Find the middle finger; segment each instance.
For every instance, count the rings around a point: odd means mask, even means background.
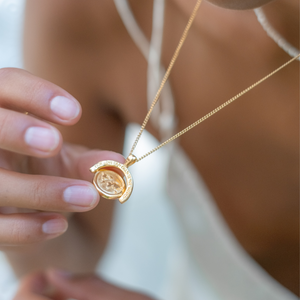
[[[55,155],[59,150],[62,143],[62,138],[60,132],[54,127],[47,123],[30,116],[20,113],[1,108],[0,109],[0,148],[6,150],[36,157],[47,157]]]

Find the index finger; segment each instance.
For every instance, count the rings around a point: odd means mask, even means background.
[[[63,89],[50,82],[35,76],[23,70],[14,68],[4,68],[0,70],[0,107],[3,107],[19,111],[27,112],[40,117],[45,120],[58,124],[65,125],[73,125],[80,119],[81,113],[81,107],[78,101]]]

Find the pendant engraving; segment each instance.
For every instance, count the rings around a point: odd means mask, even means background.
[[[102,169],[96,173],[95,178],[95,182],[97,186],[101,191],[101,194],[106,198],[110,199],[110,197],[114,197],[117,198],[121,197],[125,190],[125,183],[123,179],[120,175],[115,172],[109,170],[103,169]]]
[[[131,175],[128,170],[128,166],[132,165],[136,161],[136,157],[131,158],[127,159],[126,163],[122,164],[118,162],[110,160],[102,161],[90,168],[90,172],[95,173],[93,183],[96,188],[102,197],[112,200],[119,199],[119,203],[125,203],[129,198],[132,192],[133,188],[133,180]],[[121,175],[112,169],[118,169],[123,174],[123,178]]]

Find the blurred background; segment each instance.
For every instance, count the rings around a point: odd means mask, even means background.
[[[131,168],[135,186],[133,195],[127,203],[123,205],[117,204],[113,233],[107,251],[97,267],[97,272],[110,281],[114,283],[147,292],[160,299],[172,299],[171,293],[177,293],[176,288],[167,291],[169,285],[165,281],[167,277],[170,281],[174,280],[174,276],[184,276],[183,272],[177,272],[172,269],[172,261],[176,260],[178,265],[178,259],[184,251],[183,247],[181,230],[175,220],[175,214],[169,204],[164,189],[164,181],[168,160],[167,149],[162,149]],[[25,0],[0,0],[0,68],[7,67],[13,67],[22,68],[22,30]],[[0,300],[11,300],[17,285],[17,281],[3,253],[0,251]],[[136,154],[144,153],[157,145],[157,141],[146,131],[139,145]],[[126,156],[140,126],[132,124],[127,130],[124,152]]]

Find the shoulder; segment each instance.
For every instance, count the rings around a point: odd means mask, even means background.
[[[57,0],[46,0],[42,1],[36,0],[28,0],[26,7],[26,26],[37,32],[41,31],[49,38],[53,37],[58,38],[66,42],[82,42],[83,39],[87,42],[90,40],[95,40],[95,35],[100,36],[106,35],[112,31],[116,31],[122,26],[121,21],[118,15],[113,1],[109,0],[103,0],[99,1],[91,0],[81,1],[65,0],[61,1]]]

